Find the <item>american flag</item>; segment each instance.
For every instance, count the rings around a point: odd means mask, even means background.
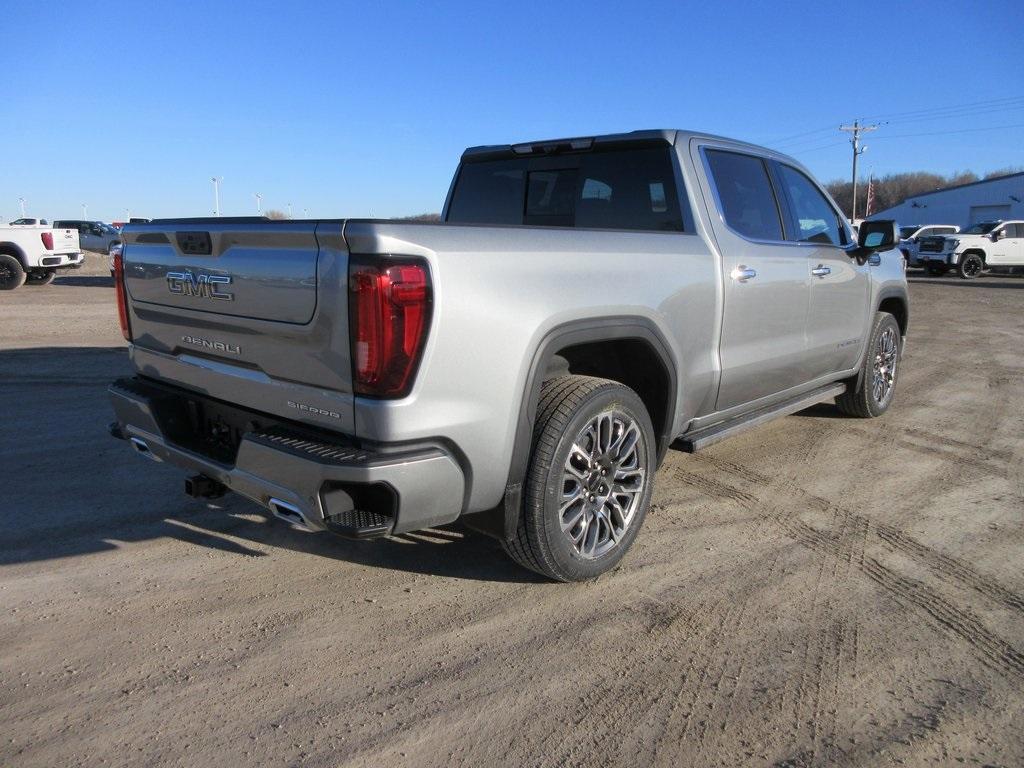
[[[867,194],[865,217],[872,215],[874,204],[874,197],[873,176],[869,176],[869,180]]]

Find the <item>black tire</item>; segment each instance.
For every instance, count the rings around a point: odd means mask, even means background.
[[[643,524],[650,502],[656,466],[656,445],[653,427],[645,406],[633,389],[606,379],[569,375],[549,380],[543,383],[535,424],[530,462],[523,490],[523,503],[515,537],[504,544],[506,552],[520,565],[557,581],[580,581],[594,578],[616,566],[627,552]],[[578,440],[587,441],[584,432],[592,422],[610,414],[609,446],[621,445],[629,435],[635,436],[635,446],[622,453],[631,457],[621,467],[609,462],[615,451],[591,450],[589,457],[572,449]],[[565,533],[559,508],[567,488],[576,498],[564,513],[567,517],[579,510],[579,523]],[[588,461],[579,481],[568,476],[567,464]],[[608,471],[617,480],[620,474],[631,475],[631,480],[622,479],[619,486],[606,480]],[[574,544],[572,531],[582,529],[579,545]],[[615,492],[627,485],[633,486],[623,496]],[[628,520],[619,513],[631,509]],[[594,540],[590,554],[584,552]],[[592,524],[595,536],[588,535]]]
[[[946,274],[948,268],[945,266],[938,266],[928,265],[926,269],[927,269],[927,273],[931,276],[942,276]]]
[[[26,279],[26,273],[22,265],[18,259],[8,254],[0,254],[0,290],[13,290],[22,286]]]
[[[56,269],[40,269],[38,270],[30,270],[26,276],[26,284],[33,286],[43,286],[48,285],[53,282],[56,276]]]
[[[957,268],[957,272],[962,279],[973,279],[979,276],[984,269],[984,262],[981,256],[976,253],[967,253],[962,256]]]
[[[892,402],[901,364],[902,338],[898,324],[894,316],[885,312],[877,312],[859,375],[847,382],[847,391],[836,399],[836,404],[845,415],[860,418],[872,418],[880,416],[887,411]],[[876,382],[876,364],[880,365],[878,375],[887,382],[884,394],[879,400],[878,393],[879,382]],[[890,361],[887,356],[891,353],[895,355]],[[894,349],[890,350],[890,344],[894,345]]]

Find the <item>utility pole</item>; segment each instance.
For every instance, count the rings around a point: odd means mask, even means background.
[[[19,197],[19,202],[21,214],[21,218],[25,218],[26,213],[25,206],[25,200],[23,197]]]
[[[214,217],[220,217],[219,196],[219,185],[222,180],[223,182],[223,177],[214,177],[216,176],[210,178],[213,184],[215,205],[214,210]]]
[[[855,221],[856,217],[857,199],[857,168],[859,155],[866,151],[866,147],[860,147],[860,135],[863,133],[873,131],[878,129],[878,125],[872,125],[868,126],[860,124],[859,120],[855,120],[853,125],[840,126],[840,130],[852,134],[851,143],[853,150],[852,179],[853,186],[852,195],[851,224]]]

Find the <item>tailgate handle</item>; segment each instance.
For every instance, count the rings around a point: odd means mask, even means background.
[[[212,254],[212,246],[209,232],[176,232],[177,245],[183,254],[193,255],[207,256]]]

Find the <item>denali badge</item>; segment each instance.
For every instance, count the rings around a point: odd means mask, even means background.
[[[184,335],[181,340],[185,343],[205,348],[236,355],[240,354],[240,346],[217,341],[213,341],[206,339],[189,335]]]
[[[301,403],[294,402],[290,400],[286,402],[288,406],[295,409],[319,415],[328,416],[336,419],[340,419],[340,414],[336,412]]]
[[[166,276],[169,292],[182,295],[225,300],[233,300],[233,293],[219,290],[219,286],[231,284],[232,278],[228,275],[211,275],[203,273],[196,275],[187,270],[182,272],[168,272]]]

